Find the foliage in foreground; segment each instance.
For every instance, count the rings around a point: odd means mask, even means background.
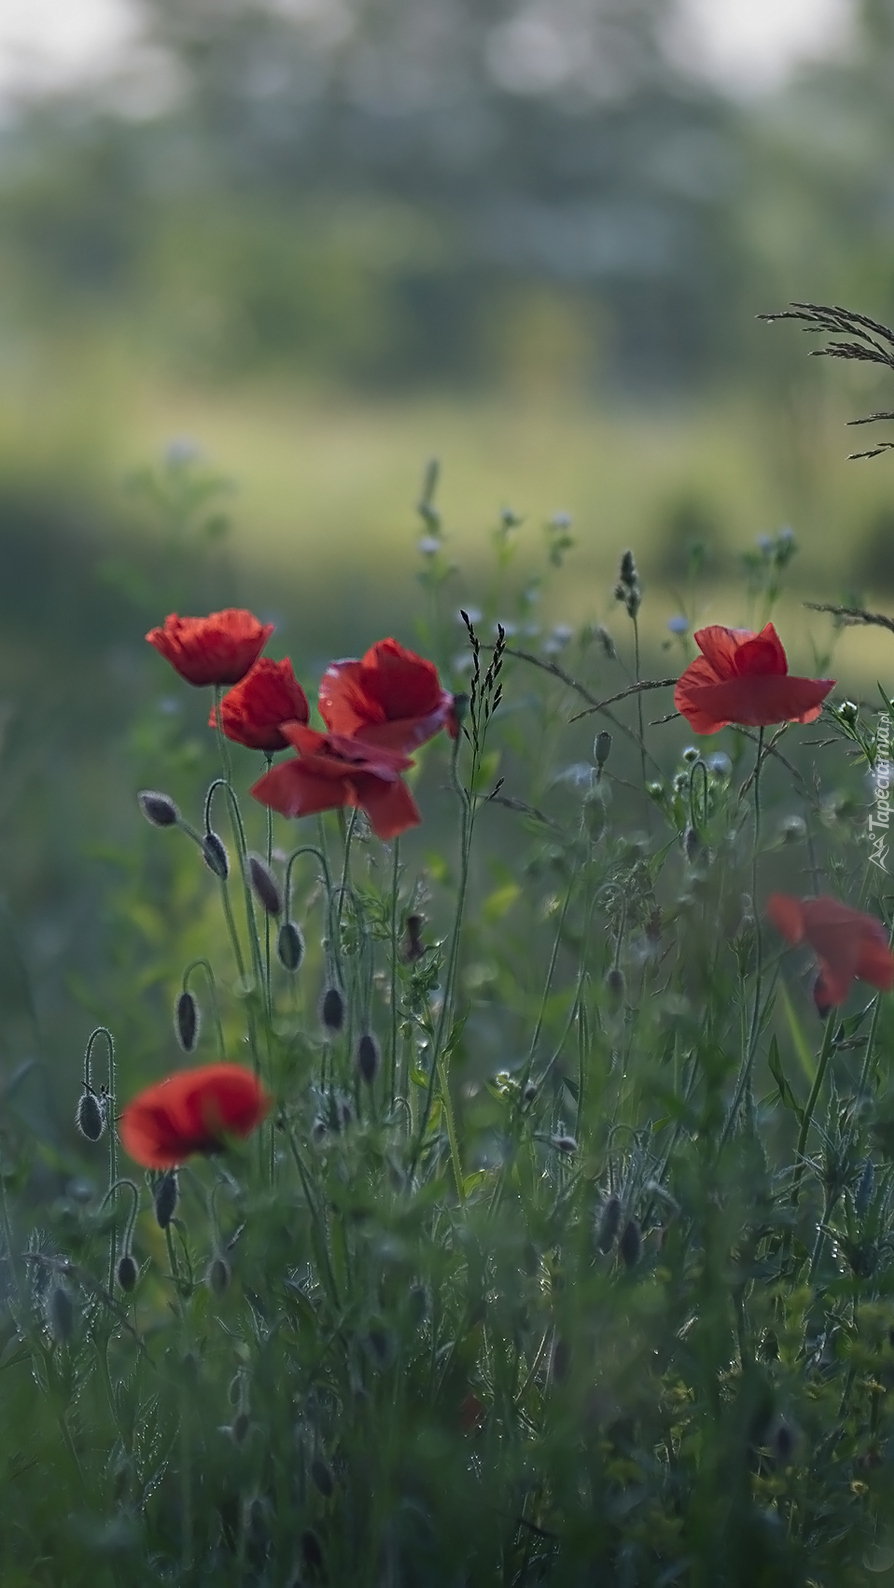
[[[468,615],[467,713],[453,747],[432,743],[416,793],[423,812],[445,804],[459,838],[376,841],[359,812],[333,811],[297,830],[243,798],[261,768],[228,747],[194,829],[155,793],[143,797],[155,854],[120,890],[121,921],[145,930],[130,963],[123,924],[115,1023],[132,1048],[155,1010],[140,999],[160,981],[190,1068],[224,1057],[257,1069],[274,1102],[263,1124],[219,1152],[141,1177],[121,1154],[115,1122],[140,1082],[102,1029],[90,1038],[78,1111],[90,1177],[73,1178],[10,1108],[3,1133],[5,1340],[0,1363],[4,1501],[0,1540],[4,1584],[426,1585],[848,1585],[892,1567],[889,1389],[894,1383],[892,1101],[884,1062],[892,1026],[883,995],[858,996],[819,1019],[805,979],[763,914],[767,893],[826,894],[890,920],[892,891],[867,834],[867,768],[886,775],[890,704],[827,703],[814,727],[725,731],[694,746],[680,719],[647,725],[638,646],[639,574],[626,552],[616,594],[631,644],[601,628],[533,637],[531,583],[522,584],[516,634],[489,625],[506,612],[516,520],[507,514],[494,536],[501,606]],[[421,505],[428,646],[446,652],[456,587],[430,477]],[[768,618],[794,543],[781,535],[747,559],[749,621]],[[587,758],[563,765],[570,716],[602,727]],[[628,651],[631,668],[602,704],[591,682]],[[572,545],[568,524],[547,528],[548,561],[559,564]],[[681,662],[691,658],[688,610],[672,627]]]

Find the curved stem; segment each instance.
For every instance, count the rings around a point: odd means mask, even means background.
[[[225,1044],[217,996],[216,981],[212,968],[208,960],[202,957],[190,962],[183,973],[182,986],[184,991],[188,990],[188,980],[193,970],[202,967],[205,971],[208,982],[218,1042],[219,1055],[223,1058],[225,1053]]]

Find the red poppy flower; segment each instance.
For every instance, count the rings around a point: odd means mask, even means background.
[[[820,966],[814,990],[815,1001],[821,1014],[846,1000],[854,979],[860,979],[885,992],[894,985],[894,960],[884,928],[877,918],[853,909],[828,896],[799,900],[783,894],[772,894],[767,901],[767,912],[775,927],[790,944],[806,941],[813,948]]]
[[[163,627],[152,629],[145,637],[186,681],[196,686],[237,684],[256,661],[275,626],[261,623],[251,612],[243,609],[226,609],[203,618],[168,616]]]
[[[361,660],[344,660],[330,664],[320,684],[319,709],[325,723],[333,733],[361,738],[366,742],[399,751],[410,750],[434,736],[445,725],[453,739],[459,733],[451,694],[442,689],[435,665],[408,650],[390,637],[372,646]]]
[[[834,685],[834,680],[816,680],[788,675],[786,653],[771,622],[759,633],[713,625],[695,632],[694,638],[703,654],[692,662],[677,681],[674,703],[696,733],[711,734],[730,724],[761,727],[788,721],[806,723],[818,718],[822,702]]]
[[[245,1138],[262,1122],[271,1105],[271,1098],[252,1072],[239,1065],[222,1062],[178,1072],[143,1091],[124,1108],[119,1124],[120,1136],[129,1155],[146,1168],[174,1168],[192,1154],[221,1150],[230,1136]]]
[[[252,796],[285,816],[298,817],[346,806],[364,809],[377,836],[387,841],[422,820],[414,798],[399,775],[413,763],[399,752],[335,733],[324,734],[293,722],[281,725],[287,739],[299,752],[299,756],[272,768],[251,789]]]
[[[222,730],[227,737],[250,748],[271,752],[288,747],[288,741],[280,730],[280,724],[290,720],[305,724],[309,721],[309,707],[305,693],[295,677],[291,662],[286,658],[278,662],[262,656],[252,667],[242,680],[222,698],[220,710]],[[213,706],[209,718],[209,726],[216,727],[216,712]]]

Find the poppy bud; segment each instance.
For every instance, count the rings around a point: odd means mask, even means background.
[[[617,1196],[613,1195],[608,1198],[603,1207],[596,1234],[596,1243],[598,1251],[603,1255],[609,1252],[614,1242],[619,1230],[621,1216],[621,1202]]]
[[[698,856],[702,846],[698,833],[693,826],[689,825],[684,832],[683,847],[687,862],[692,864]]]
[[[307,1529],[301,1534],[300,1545],[301,1553],[304,1565],[307,1570],[315,1575],[322,1574],[324,1565],[322,1547],[318,1535],[311,1529]]]
[[[611,999],[616,1002],[622,999],[625,991],[626,981],[623,970],[616,965],[610,968],[605,977],[605,987]]]
[[[119,1259],[116,1272],[119,1286],[126,1294],[132,1292],[135,1287],[138,1276],[137,1264],[129,1252],[124,1252]]]
[[[325,1121],[318,1116],[314,1121],[311,1131],[311,1138],[315,1145],[321,1144],[327,1133],[327,1127]]]
[[[332,1035],[337,1034],[342,1028],[344,1023],[345,1005],[343,996],[339,988],[333,985],[327,988],[324,994],[321,1005],[321,1021],[327,1032]]]
[[[208,868],[221,880],[226,881],[229,875],[229,861],[227,851],[223,842],[217,834],[210,830],[205,835],[202,841],[202,855]]]
[[[104,1114],[99,1099],[92,1090],[85,1090],[78,1103],[75,1120],[78,1131],[89,1141],[96,1142],[102,1137],[105,1123]]]
[[[231,1278],[231,1269],[229,1264],[223,1256],[219,1254],[212,1259],[209,1267],[207,1277],[207,1283],[212,1292],[219,1297],[225,1293],[229,1286]]]
[[[364,1033],[359,1039],[357,1046],[355,1060],[358,1072],[363,1080],[367,1085],[372,1086],[378,1073],[380,1065],[380,1052],[379,1045],[375,1037],[369,1033]]]
[[[550,1143],[555,1150],[565,1155],[570,1155],[577,1151],[578,1144],[575,1138],[568,1134],[559,1134],[550,1138]]]
[[[249,1430],[250,1420],[248,1412],[244,1410],[240,1410],[234,1418],[230,1428],[230,1432],[234,1441],[237,1445],[241,1445],[244,1441]]]
[[[619,1244],[619,1253],[626,1268],[631,1269],[636,1266],[640,1258],[642,1249],[642,1238],[640,1226],[635,1219],[629,1219],[622,1233]]]
[[[795,1433],[791,1426],[784,1418],[780,1417],[778,1421],[772,1437],[771,1448],[776,1462],[781,1466],[789,1465],[795,1448],[796,1440]]]
[[[176,1171],[170,1170],[165,1172],[155,1186],[154,1195],[154,1208],[157,1222],[162,1231],[167,1229],[175,1215],[179,1199],[179,1188]]]
[[[282,894],[278,883],[269,867],[257,857],[253,855],[248,857],[248,875],[251,888],[266,914],[276,917],[280,915],[283,905]]]
[[[536,1083],[529,1080],[524,1087],[522,1095],[524,1102],[530,1104],[536,1098],[538,1090]]]
[[[315,1457],[312,1462],[310,1470],[312,1479],[320,1493],[327,1499],[332,1495],[334,1488],[333,1476],[330,1468],[321,1458]]]
[[[453,695],[453,715],[458,726],[461,726],[468,713],[470,700],[467,694],[461,692]]]
[[[370,1361],[377,1370],[384,1371],[388,1369],[393,1361],[395,1352],[395,1342],[390,1332],[381,1327],[373,1327],[364,1336],[362,1342]]]
[[[602,731],[595,736],[593,748],[593,754],[596,766],[601,770],[607,761],[613,744],[612,735],[606,731]]]
[[[183,1050],[188,1053],[192,1052],[197,1045],[200,1018],[198,1004],[193,994],[189,990],[185,990],[178,996],[175,1012],[175,1028],[178,1041]]]
[[[139,805],[144,816],[149,823],[160,828],[177,825],[181,819],[178,807],[168,795],[158,791],[142,790],[137,795]]]
[[[304,941],[300,930],[294,922],[288,920],[283,922],[277,935],[276,950],[277,956],[283,968],[291,972],[297,971],[300,966],[304,953]]]
[[[66,1286],[56,1283],[50,1290],[47,1302],[47,1321],[54,1340],[60,1344],[68,1344],[72,1337],[74,1326],[74,1308],[70,1292]]]
[[[424,919],[420,913],[410,913],[406,919],[404,940],[401,949],[401,958],[404,963],[412,963],[419,960],[424,955],[425,951],[421,936]]]

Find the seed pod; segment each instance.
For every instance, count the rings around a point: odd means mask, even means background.
[[[637,1221],[632,1218],[626,1224],[619,1241],[619,1253],[626,1268],[631,1269],[636,1266],[640,1258],[642,1249],[642,1236],[640,1227]]]
[[[607,762],[613,743],[612,735],[606,731],[600,731],[594,739],[593,752],[595,764],[601,770]]]
[[[208,868],[221,880],[226,881],[229,875],[229,861],[226,849],[223,842],[217,834],[210,830],[205,835],[202,841],[202,855]]]
[[[212,1292],[219,1297],[223,1295],[229,1287],[231,1276],[230,1264],[222,1255],[218,1254],[212,1260],[209,1266],[207,1277],[207,1283]]]
[[[334,1035],[341,1031],[344,1023],[345,1011],[345,1005],[343,995],[337,986],[332,985],[326,989],[321,1004],[321,1022],[329,1035]]]
[[[198,1038],[200,1019],[198,1004],[193,994],[188,990],[184,990],[178,997],[175,1010],[175,1028],[178,1041],[184,1051],[190,1053],[195,1049]]]
[[[276,950],[277,956],[284,969],[291,972],[298,971],[304,955],[304,941],[300,930],[294,922],[287,920],[280,927],[277,935]]]
[[[603,1207],[596,1233],[596,1243],[598,1251],[603,1255],[609,1252],[617,1236],[620,1225],[621,1213],[621,1201],[615,1194],[608,1198]]]
[[[312,1460],[310,1469],[312,1480],[321,1494],[326,1498],[331,1497],[334,1489],[334,1482],[332,1472],[327,1463],[318,1456]]]
[[[116,1272],[119,1286],[126,1293],[131,1293],[135,1287],[138,1276],[137,1264],[129,1252],[124,1252],[119,1259]]]
[[[162,1231],[167,1229],[175,1215],[179,1199],[179,1186],[176,1172],[168,1169],[156,1184],[154,1192],[154,1209],[157,1222]]]
[[[54,1340],[60,1344],[68,1344],[72,1337],[74,1326],[74,1309],[71,1293],[65,1285],[56,1282],[50,1290],[47,1301],[47,1321]]]
[[[104,1112],[99,1099],[93,1091],[88,1089],[84,1091],[79,1101],[75,1118],[77,1128],[81,1135],[91,1142],[96,1142],[101,1138],[105,1124]]]
[[[180,812],[175,802],[166,793],[150,790],[141,790],[137,796],[141,811],[147,821],[154,826],[162,828],[177,825],[180,820]]]
[[[379,1045],[375,1037],[369,1033],[364,1033],[359,1039],[356,1050],[355,1061],[357,1070],[361,1078],[367,1085],[372,1086],[379,1071],[381,1059]]]
[[[256,856],[252,855],[248,857],[248,875],[251,888],[256,898],[267,915],[277,917],[281,914],[283,906],[282,892],[278,883],[269,867]]]

